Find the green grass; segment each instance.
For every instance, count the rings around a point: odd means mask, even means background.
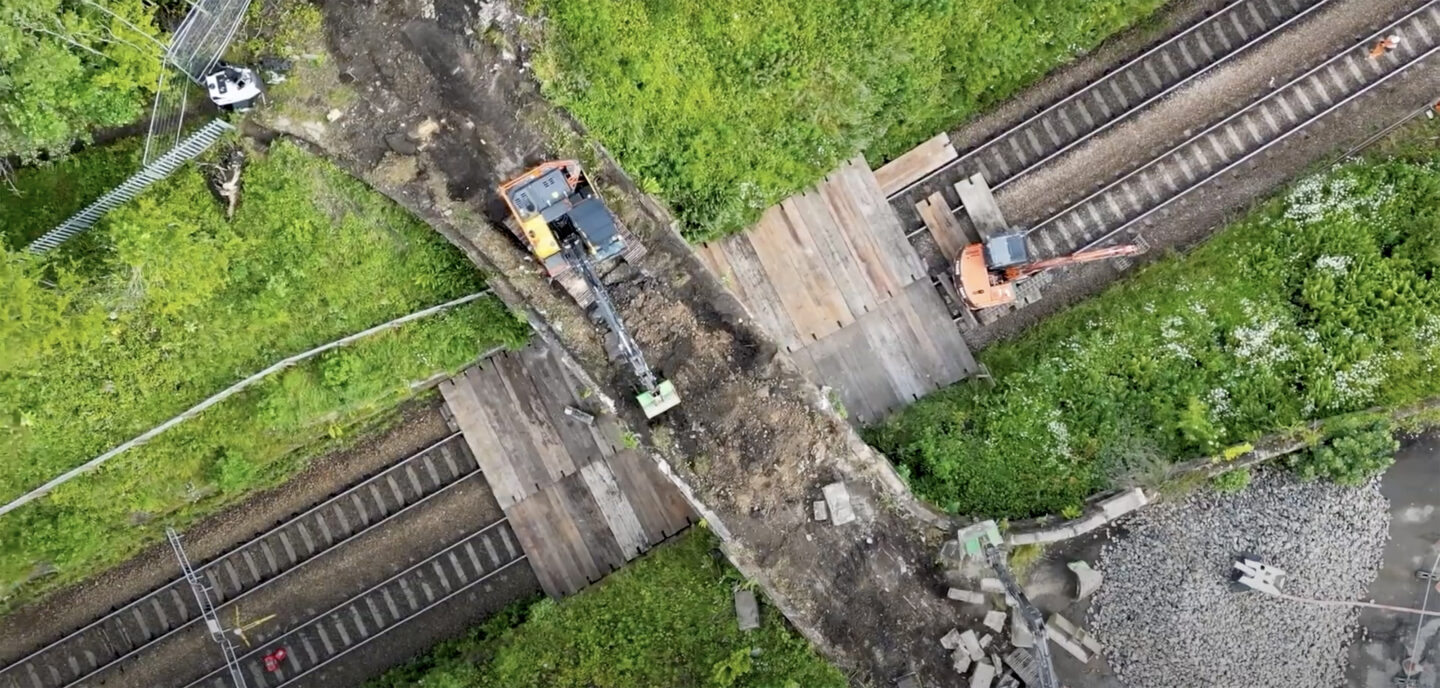
[[[11,190],[0,184],[0,232],[9,248],[20,248],[47,232],[133,174],[141,167],[142,138],[123,139],[105,147],[88,150],[83,154],[68,156],[59,161],[25,169],[13,179],[15,188]]]
[[[817,179],[860,151],[875,165],[1003,100],[1047,72],[1094,47],[1106,37],[1148,17],[1162,0],[927,0],[923,2],[768,0],[593,0],[531,0],[550,19],[535,68],[548,98],[574,112],[645,188],[666,198],[692,240],[712,238],[750,225],[762,209]]]
[[[711,551],[716,542],[710,534],[696,530],[652,552],[577,595],[557,603],[548,600],[508,610],[457,641],[443,644],[427,655],[368,684],[368,688],[400,688],[404,686],[459,688],[665,688],[711,686],[742,688],[842,688],[847,684],[840,673],[817,656],[805,641],[787,627],[777,609],[761,604],[762,628],[744,634],[737,629],[731,596],[733,587],[743,583],[738,573]]]
[[[1060,512],[1101,488],[1145,482],[1169,461],[1218,453],[1223,448],[1317,419],[1376,406],[1393,407],[1440,393],[1440,155],[1433,145],[1392,159],[1353,163],[1303,180],[1187,256],[1169,258],[1009,342],[990,347],[981,357],[995,375],[997,386],[963,383],[930,396],[866,435],[870,441],[902,465],[917,493],[953,512],[1018,517]]]
[[[252,154],[237,215],[230,223],[197,171],[190,166],[104,219],[84,240],[44,263],[15,250],[0,262],[0,499],[6,501],[174,416],[221,389],[287,356],[484,287],[481,276],[460,253],[403,210],[329,164],[283,142],[264,155]],[[0,598],[33,593],[84,577],[135,552],[168,525],[188,523],[260,486],[275,484],[300,468],[313,450],[353,432],[356,425],[414,394],[409,384],[463,366],[488,347],[522,343],[528,330],[491,297],[371,338],[278,374],[30,505],[0,518]],[[113,154],[105,150],[75,155],[66,166],[107,165]],[[0,197],[9,216],[20,216],[38,195]],[[20,587],[40,570],[56,573]],[[50,175],[50,170],[22,170],[21,183],[31,174]],[[76,199],[94,193],[75,184]],[[79,179],[106,180],[99,172]]]

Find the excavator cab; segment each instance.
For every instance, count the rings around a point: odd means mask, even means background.
[[[549,276],[554,277],[572,267],[563,253],[563,247],[577,240],[582,243],[593,261],[599,263],[622,253],[626,247],[614,217],[591,185],[577,161],[555,161],[545,163],[502,185],[500,190],[514,220],[511,230],[525,243],[531,252],[544,266]]]
[[[1024,265],[1031,262],[1024,235],[1020,233],[994,235],[984,242],[967,246],[955,263],[956,278],[961,287],[961,292],[968,306],[973,309],[981,309],[1005,305],[1015,300],[1015,286],[1004,279],[1003,271],[1010,267]]]

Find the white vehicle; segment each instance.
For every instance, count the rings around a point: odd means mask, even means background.
[[[205,84],[209,96],[214,103],[224,109],[239,112],[248,111],[262,94],[260,79],[252,69],[220,63],[205,78]]]

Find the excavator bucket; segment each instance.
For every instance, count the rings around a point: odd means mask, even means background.
[[[668,380],[661,380],[652,391],[643,392],[635,398],[647,417],[652,419],[679,404],[680,398],[673,383]]]

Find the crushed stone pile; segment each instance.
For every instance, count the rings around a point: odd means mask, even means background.
[[[1091,604],[1090,625],[1104,645],[1107,662],[1126,686],[1160,688],[1285,686],[1295,688],[1342,686],[1347,646],[1357,625],[1358,612],[1350,608],[1324,608],[1248,592],[1236,592],[1228,575],[1236,554],[1253,553],[1288,572],[1282,592],[1310,598],[1361,600],[1378,571],[1389,526],[1388,504],[1375,482],[1361,488],[1347,488],[1323,482],[1304,483],[1280,472],[1258,474],[1249,488],[1232,496],[1201,489],[1181,502],[1156,505],[1120,523],[1121,536],[1102,550],[1099,567],[1106,579]]]

